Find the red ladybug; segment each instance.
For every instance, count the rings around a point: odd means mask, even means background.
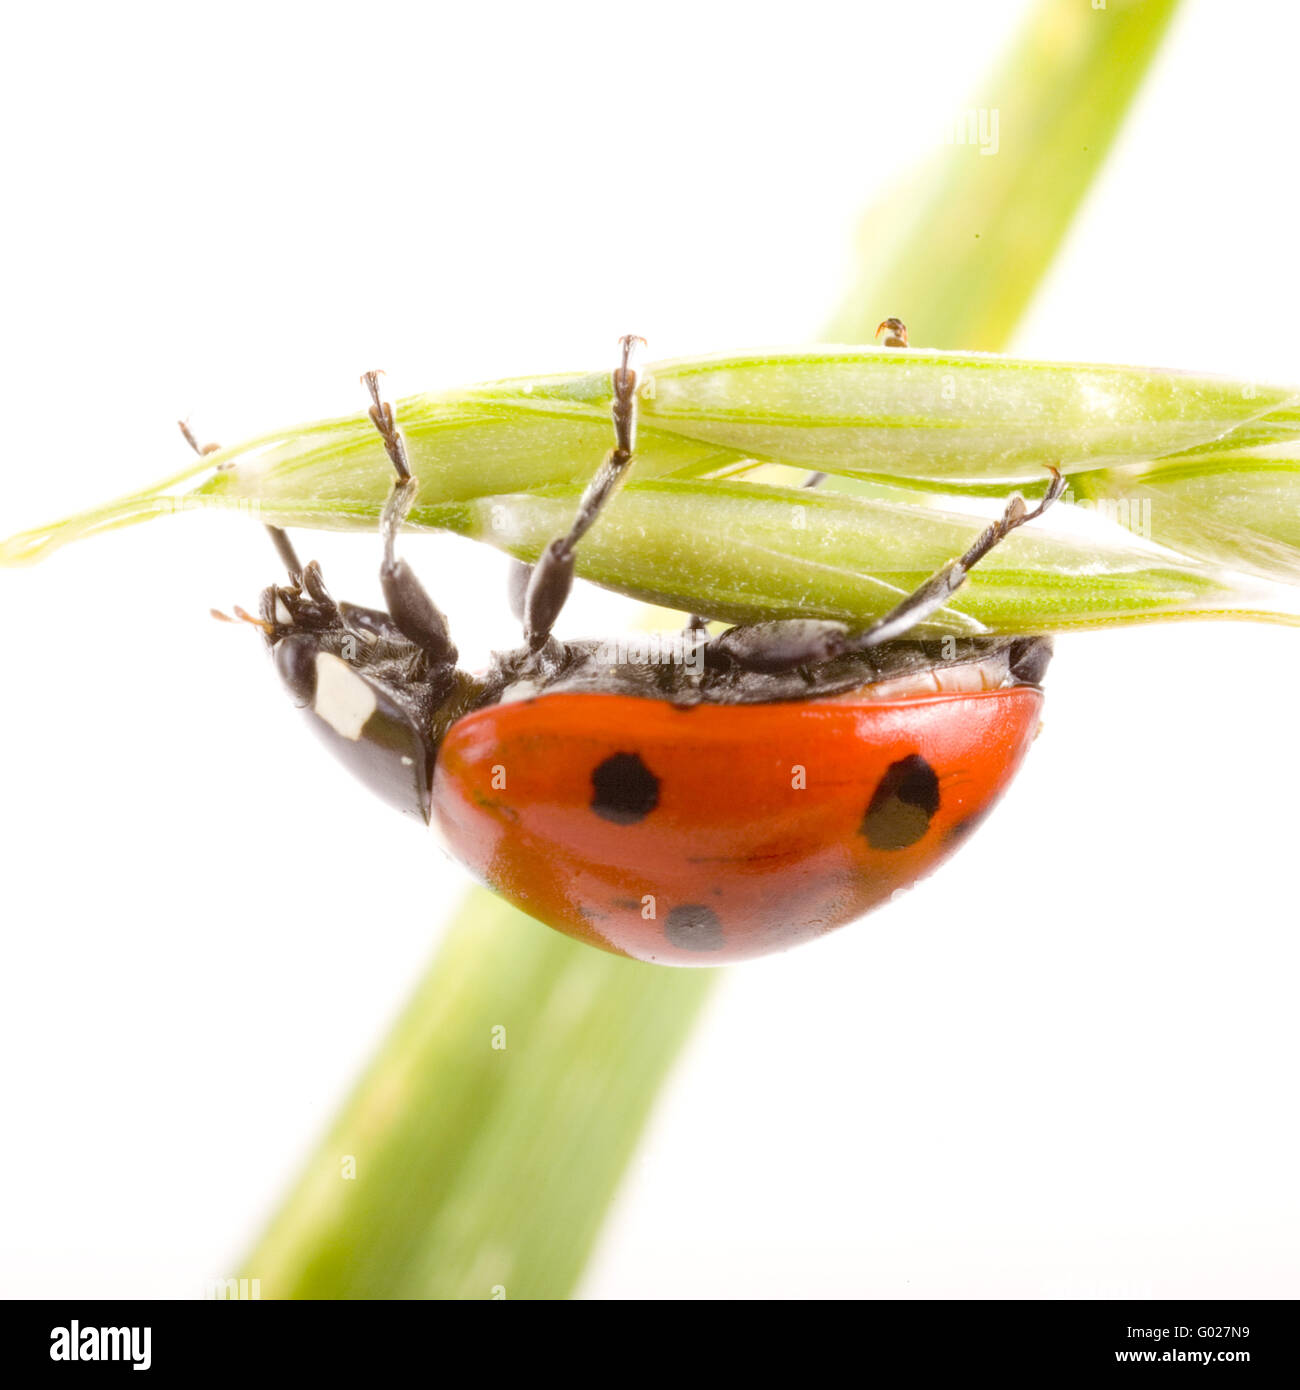
[[[943,606],[971,568],[1013,529],[1042,513],[1064,490],[1059,473],[1032,511],[1018,496],[968,550],[865,631],[826,621],[787,620],[735,627],[711,638],[699,617],[674,637],[562,644],[550,633],[571,586],[576,547],[617,487],[633,458],[637,379],[627,338],[613,379],[614,446],[584,493],[571,531],[552,542],[516,589],[525,642],[478,675],[461,671],[445,619],[393,546],[417,490],[391,408],[368,373],[371,414],[398,476],[381,520],[385,612],[333,601],[314,562],[302,567],[282,530],[270,531],[291,578],[263,592],[259,620],[283,680],[331,749],[388,802],[435,825],[448,849],[491,889],[550,927],[609,951],[667,965],[714,965],[780,950],[850,922],[946,860],[1004,791],[1037,731],[1050,641],[1044,637],[907,640],[908,629]]]

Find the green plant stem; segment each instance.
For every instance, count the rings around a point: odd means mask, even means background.
[[[244,1264],[243,1275],[260,1279],[263,1298],[554,1298],[566,1295],[578,1277],[604,1211],[664,1076],[713,982],[713,972],[664,970],[609,956],[545,930],[490,894],[478,892],[467,901],[434,963],[367,1073],[311,1160],[308,1170]]]
[[[1101,166],[1176,9],[1178,0],[1108,0],[1104,8],[1094,8],[1085,0],[1050,0],[1037,6],[1017,43],[964,107],[949,113],[955,123],[973,113],[985,112],[984,146],[969,137],[946,146],[925,170],[871,210],[860,227],[859,278],[828,326],[827,340],[844,343],[871,342],[878,322],[889,313],[903,316],[916,343],[973,350],[1003,351]],[[992,142],[994,112],[997,124],[996,153]]]

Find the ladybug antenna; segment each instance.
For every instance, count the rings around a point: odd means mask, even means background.
[[[245,623],[259,628],[268,636],[272,635],[273,629],[270,624],[260,619],[254,618],[239,606],[235,605],[233,609],[234,617],[214,608],[210,609],[210,614],[214,619],[226,623]]]

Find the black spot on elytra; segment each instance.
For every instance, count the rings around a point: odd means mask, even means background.
[[[894,850],[911,846],[923,837],[939,805],[939,782],[933,769],[920,754],[912,754],[890,765],[877,788],[867,809],[860,830],[873,849]]]
[[[613,823],[623,825],[635,824],[650,814],[658,806],[659,780],[635,753],[620,752],[610,756],[597,766],[592,773],[593,794],[590,807],[596,814]]]
[[[950,843],[955,845],[961,843],[981,825],[986,816],[986,811],[980,811],[953,825],[947,833],[946,839]]]
[[[709,908],[701,904],[687,904],[670,909],[664,927],[665,938],[673,945],[681,949],[696,951],[713,951],[724,947],[724,937],[721,924],[716,914]]]

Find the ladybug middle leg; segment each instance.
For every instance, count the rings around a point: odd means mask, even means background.
[[[971,570],[1014,530],[1042,515],[1063,493],[1067,483],[1057,468],[1051,467],[1052,480],[1042,500],[1030,509],[1019,494],[1013,494],[1001,517],[987,527],[963,554],[947,563],[870,627],[856,632],[843,623],[806,619],[781,620],[731,628],[710,641],[706,657],[715,667],[733,663],[747,670],[772,673],[812,665],[854,652],[862,652],[894,640],[946,605]]]
[[[527,576],[515,569],[512,587],[524,628],[525,648],[534,657],[548,645],[551,632],[572,587],[577,545],[617,490],[632,461],[635,444],[637,373],[633,365],[634,351],[644,340],[630,334],[620,339],[621,360],[612,374],[615,442],[580,499],[577,515],[568,532],[551,541]]]

